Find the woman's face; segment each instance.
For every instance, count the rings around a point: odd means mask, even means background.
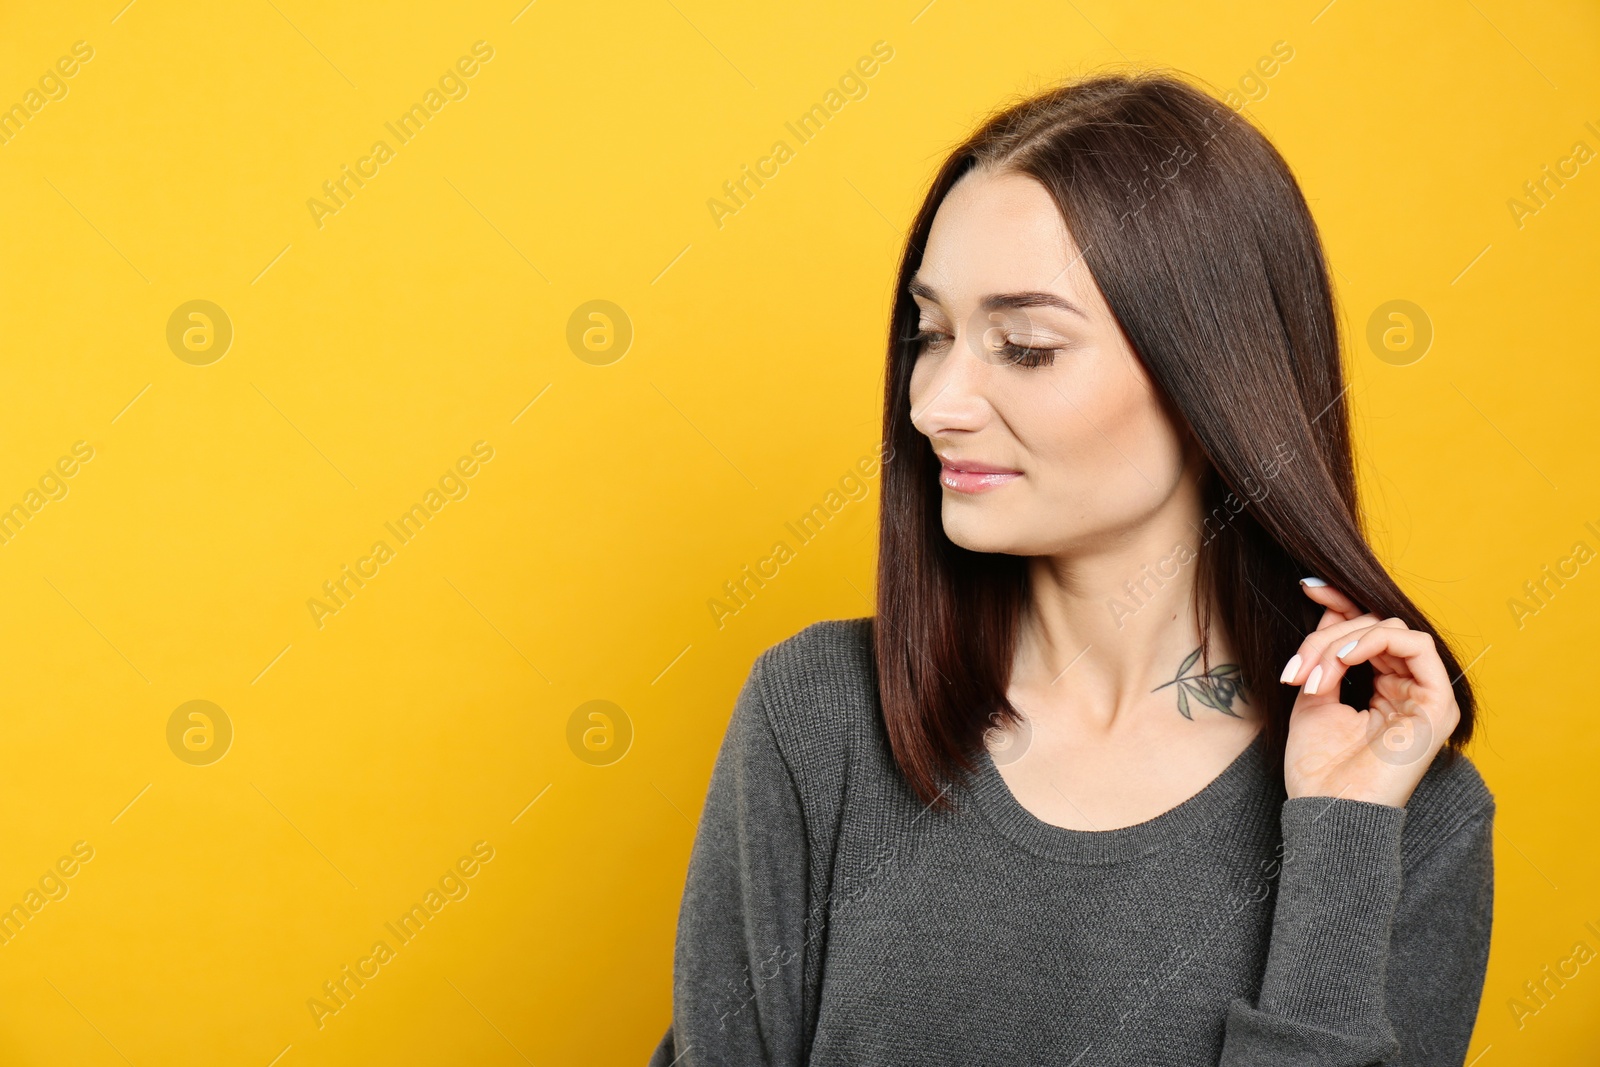
[[[974,170],[957,181],[936,213],[922,263],[910,287],[920,311],[921,342],[909,385],[912,421],[941,459],[942,525],[953,542],[971,550],[1033,556],[1088,552],[1130,545],[1136,531],[1164,509],[1173,510],[1186,477],[1184,461],[1198,457],[1186,430],[1169,420],[1138,357],[1125,339],[1046,188],[1028,176]]]

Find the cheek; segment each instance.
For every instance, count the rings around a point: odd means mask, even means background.
[[[1182,438],[1153,392],[1135,386],[1124,399],[1122,416],[1117,422],[1124,430],[1117,444],[1157,486],[1165,486],[1176,476],[1182,465]]]
[[[1091,364],[1048,377],[1039,376],[1028,389],[1012,398],[1020,433],[1025,433],[1030,441],[1029,452],[1048,461],[1057,473],[1094,477],[1103,476],[1107,457],[1114,459],[1147,429],[1131,424],[1140,422],[1138,396],[1129,388],[1133,383]]]
[[[1103,417],[1095,419],[1125,459],[1122,464],[1130,475],[1129,464],[1136,465],[1145,477],[1137,479],[1147,487],[1146,479],[1160,487],[1167,486],[1182,466],[1182,436],[1167,415],[1153,384],[1130,351],[1124,365],[1103,384],[1101,399],[1104,408]]]
[[[1182,467],[1181,442],[1153,392],[1137,377],[1124,371],[1045,381],[1028,398],[1019,398],[1018,412],[1031,442],[1029,451],[1049,468],[1045,476],[1051,485],[1071,492],[1085,503],[1093,498],[1108,504],[1164,494]]]
[[[912,411],[918,411],[922,406],[927,383],[931,375],[931,365],[929,360],[919,357],[914,361],[908,384],[908,399]]]

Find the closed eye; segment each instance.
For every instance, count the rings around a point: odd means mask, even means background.
[[[1060,348],[1022,346],[1008,341],[999,346],[998,350],[1009,364],[1029,368],[1051,365]],[[950,343],[952,336],[945,332],[923,328],[916,333],[903,339],[918,352],[941,349]]]

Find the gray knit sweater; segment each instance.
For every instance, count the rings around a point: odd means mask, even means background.
[[[872,673],[870,618],[817,622],[759,655],[740,693],[718,755],[694,843],[677,925],[672,1021],[649,1067],[948,1065],[1327,1067],[1463,1064],[1482,991],[1492,923],[1494,800],[1471,761],[1432,764],[1405,808],[1324,796],[1285,800],[1283,784],[1264,774],[1260,737],[1200,793],[1147,822],[1108,831],[1082,831],[1045,824],[1018,803],[985,750],[976,776],[951,788],[955,813],[926,811],[897,772],[884,731]]]

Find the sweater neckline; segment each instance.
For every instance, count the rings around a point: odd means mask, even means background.
[[[1019,846],[1039,856],[1063,862],[1093,865],[1124,862],[1190,843],[1229,812],[1263,780],[1262,754],[1264,731],[1260,730],[1222,772],[1196,793],[1166,811],[1138,824],[1101,831],[1061,827],[1041,820],[1019,802],[997,768],[987,747],[981,745],[971,791],[984,815],[997,830]]]

